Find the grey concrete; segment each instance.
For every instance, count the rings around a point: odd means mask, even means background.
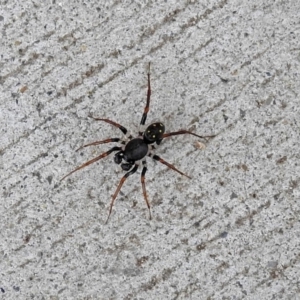
[[[1,299],[300,299],[299,151],[300,33],[300,1],[232,1],[72,1],[1,1],[0,11],[1,45],[0,79],[1,165],[0,291]],[[104,225],[111,198],[123,173],[110,156],[60,182],[60,178],[82,163],[109,149],[110,145],[102,145],[75,152],[82,144],[110,137],[122,137],[121,132],[109,125],[91,120],[87,115],[110,118],[122,124],[136,134],[146,100],[147,64],[152,61],[152,101],[148,120],[161,119],[169,131],[186,128],[202,135],[217,134],[215,138],[206,142],[190,135],[167,139],[157,150],[158,154],[191,176],[190,180],[148,159],[147,189],[152,208],[153,220],[149,221],[147,208],[142,195],[139,172],[126,181],[116,202],[109,223]]]

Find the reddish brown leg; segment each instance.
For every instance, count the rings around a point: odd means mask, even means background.
[[[151,220],[152,218],[151,213],[150,206],[147,196],[146,188],[145,183],[145,174],[147,170],[146,162],[144,159],[143,163],[143,167],[144,166],[142,171],[141,178],[142,187],[144,199],[145,199],[149,212],[149,219]]]
[[[163,138],[166,138],[172,136],[186,134],[190,134],[200,138],[206,139],[207,138],[212,138],[216,136],[217,135],[205,136],[201,136],[186,130],[180,130],[180,131],[168,133],[163,134]]]
[[[119,142],[120,140],[120,138],[109,138],[111,139],[107,139],[102,141],[96,141],[82,146],[75,151],[77,151],[81,150],[81,149],[89,146],[93,146],[97,145],[102,144],[113,142]]]
[[[112,125],[120,129],[124,135],[126,135],[128,130],[123,126],[115,122],[108,119],[98,118],[96,118],[90,115],[89,117],[90,117],[97,121],[103,121]]]
[[[138,165],[135,165],[133,169],[125,174],[121,179],[117,188],[112,198],[109,211],[109,214],[105,223],[106,225],[108,221],[111,214],[113,205],[116,198],[123,184],[127,178],[128,177],[136,172],[138,168]]]
[[[176,168],[171,164],[167,162],[158,156],[156,155],[149,154],[148,156],[152,157],[153,159],[158,161],[163,164],[167,166],[171,169],[175,171],[184,176],[189,177],[187,178],[191,179],[191,177],[182,172]]]
[[[150,63],[149,61],[148,78],[148,83],[147,100],[146,105],[144,109],[144,114],[143,112],[142,118],[140,124],[140,125],[144,125],[146,121],[148,112],[149,112],[150,102],[151,93],[150,76]]]
[[[106,152],[89,161],[88,161],[82,165],[78,167],[63,177],[60,181],[64,180],[64,179],[72,174],[77,171],[97,161],[107,156],[111,153],[115,151],[119,151],[123,149],[120,147],[113,147],[113,148]]]

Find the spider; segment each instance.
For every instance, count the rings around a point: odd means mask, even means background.
[[[152,152],[156,149],[154,145],[160,145],[163,139],[177,135],[189,134],[204,139],[213,137],[216,135],[206,136],[201,136],[186,130],[181,130],[173,132],[165,133],[165,127],[163,123],[157,122],[152,123],[147,127],[145,131],[141,131],[141,126],[145,125],[150,105],[151,88],[150,81],[150,64],[149,62],[147,78],[148,76],[148,85],[146,105],[141,119],[139,132],[137,137],[133,138],[133,135],[127,135],[128,131],[125,127],[111,120],[104,118],[96,118],[90,115],[90,117],[97,121],[102,121],[111,124],[120,130],[124,135],[126,139],[114,138],[109,138],[101,141],[97,141],[84,145],[75,151],[78,151],[85,147],[114,142],[120,143],[120,146],[115,146],[106,152],[86,162],[69,173],[62,178],[61,181],[75,172],[86,167],[95,162],[106,157],[113,152],[116,152],[114,156],[114,163],[121,165],[122,170],[127,172],[121,179],[113,196],[110,204],[109,213],[105,223],[106,224],[110,217],[114,203],[126,179],[137,171],[141,161],[143,167],[141,175],[141,181],[143,194],[149,213],[149,219],[152,219],[149,201],[147,195],[145,181],[145,176],[147,169],[146,156],[150,157],[154,160],[159,162],[165,165],[169,168],[190,179],[191,177],[182,172],[172,165],[157,155]]]

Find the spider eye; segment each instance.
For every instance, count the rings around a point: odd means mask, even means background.
[[[152,123],[152,124],[148,126],[144,133],[144,141],[150,144],[155,142],[159,142],[162,138],[165,131],[165,125],[159,122],[155,122],[157,123]]]

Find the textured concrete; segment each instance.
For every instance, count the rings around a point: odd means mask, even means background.
[[[300,1],[225,0],[199,1],[70,1],[13,1],[1,1],[0,12],[1,45],[0,50],[0,115],[1,131],[0,144],[1,190],[0,299],[269,299],[300,299],[299,145],[300,39]],[[140,183],[140,170],[126,181],[116,202],[109,223],[105,224],[111,198],[123,173],[110,156],[60,182],[61,178],[77,166],[107,150],[111,145],[101,145],[74,152],[82,144],[111,137],[122,137],[121,132],[110,125],[92,120],[87,115],[110,118],[120,123],[136,134],[146,100],[147,78],[147,65],[150,60],[152,64],[152,101],[148,121],[159,119],[164,122],[168,131],[186,128],[201,135],[218,134],[207,142],[192,136],[174,137],[164,141],[156,153],[191,176],[190,180],[149,159],[146,180],[153,218],[150,222]]]

